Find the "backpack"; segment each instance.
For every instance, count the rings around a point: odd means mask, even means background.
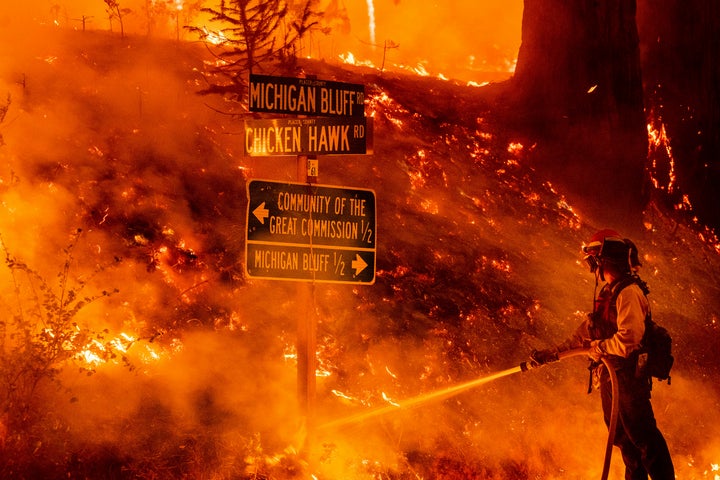
[[[653,321],[650,310],[649,309],[645,319],[645,331],[641,343],[641,347],[638,359],[638,371],[662,381],[666,380],[670,385],[670,372],[674,362],[674,358],[672,354],[672,339],[667,329]],[[637,284],[646,296],[649,292],[648,285],[635,274],[621,281],[613,291],[611,305],[615,309],[615,302],[621,290],[633,283]]]
[[[645,331],[642,342],[642,347],[639,359],[639,368],[643,368],[642,362],[644,362],[645,373],[662,381],[665,380],[670,384],[670,371],[674,362],[674,358],[671,351],[672,341],[670,334],[665,328],[657,324],[651,319],[649,312],[645,322]],[[643,356],[646,356],[643,361]]]

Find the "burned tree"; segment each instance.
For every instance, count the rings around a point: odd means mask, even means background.
[[[599,222],[637,221],[648,202],[715,229],[720,225],[716,186],[720,170],[717,160],[720,147],[720,108],[717,28],[720,23],[720,10],[716,1],[706,0],[652,2],[645,0],[595,2],[590,0],[567,2],[559,0],[526,1],[524,5],[521,46],[510,90],[512,120],[539,144],[535,163],[573,195],[573,200]],[[662,142],[672,143],[673,158],[651,143],[659,128],[665,131]]]
[[[204,8],[203,11],[212,15],[211,20],[219,24],[220,28],[214,33],[199,27],[188,27],[199,35],[208,44],[217,45],[220,49],[216,54],[220,62],[208,74],[208,87],[200,92],[204,94],[212,93],[227,94],[234,98],[240,98],[244,89],[244,78],[248,72],[267,62],[278,61],[286,68],[290,68],[295,57],[297,47],[302,38],[317,24],[320,15],[315,9],[317,0],[286,1],[282,0],[221,0],[217,8]]]
[[[108,14],[108,18],[110,22],[111,30],[112,32],[112,22],[114,18],[117,18],[120,25],[120,29],[121,37],[125,38],[124,37],[124,22],[123,24],[124,15],[130,12],[130,10],[125,8],[121,8],[119,0],[103,0],[106,5],[106,10]]]
[[[659,179],[661,192],[666,194],[664,200],[670,207],[684,203],[683,198],[686,194],[692,207],[688,217],[720,230],[720,212],[717,186],[720,182],[720,49],[718,33],[720,26],[720,3],[713,0],[666,0],[660,1],[638,0],[638,28],[640,33],[645,99],[648,115],[666,127],[674,158],[657,158],[656,163],[664,175]]]
[[[644,112],[638,29],[636,25],[636,2],[621,0],[598,2],[587,0],[568,2],[558,0],[524,1],[522,37],[515,74],[512,80],[512,115],[521,129],[538,141],[537,164],[558,183],[563,185],[587,211],[591,211],[599,222],[636,221],[645,201],[646,185],[644,167],[647,150],[647,136]]]

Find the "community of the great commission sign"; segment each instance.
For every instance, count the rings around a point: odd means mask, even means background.
[[[250,276],[285,279],[314,280],[343,283],[370,283],[374,282],[375,260],[375,196],[373,190],[253,180],[248,183],[247,257],[245,262]]]

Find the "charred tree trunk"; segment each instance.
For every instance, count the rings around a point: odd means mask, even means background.
[[[674,160],[673,166],[663,165],[664,170],[673,169],[673,178],[658,178],[669,207],[679,204],[683,195],[687,195],[693,208],[691,215],[697,215],[701,223],[719,229],[720,224],[720,137],[720,33],[720,4],[717,0],[638,0],[638,28],[641,35],[641,47],[646,101],[649,113],[662,121],[670,139]],[[671,159],[654,159],[658,164]]]
[[[645,200],[645,161],[647,154],[647,135],[645,123],[635,0],[525,0],[522,27],[522,40],[515,74],[511,82],[513,114],[520,128],[537,142],[536,166],[554,181],[561,184],[576,203],[598,223],[611,224],[638,225]]]

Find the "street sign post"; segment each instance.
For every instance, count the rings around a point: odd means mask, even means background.
[[[250,277],[311,282],[373,284],[375,279],[375,196],[374,191],[317,185],[318,167],[317,155],[363,155],[372,153],[372,120],[365,117],[365,94],[363,85],[320,80],[312,78],[292,78],[249,74],[248,111],[295,116],[297,118],[265,119],[249,119],[245,121],[245,153],[250,156],[297,156],[298,180],[308,183],[283,183],[254,180],[248,183],[248,199],[245,269]],[[300,305],[305,307],[305,314],[298,319],[298,398],[306,419],[307,443],[312,439],[316,381],[316,322],[312,316],[309,288],[315,288],[308,283],[298,289]]]
[[[372,284],[375,278],[376,231],[376,214],[375,195],[372,190],[296,183],[284,183],[256,180],[248,182],[247,236],[246,241],[246,269],[250,277],[335,283]]]

